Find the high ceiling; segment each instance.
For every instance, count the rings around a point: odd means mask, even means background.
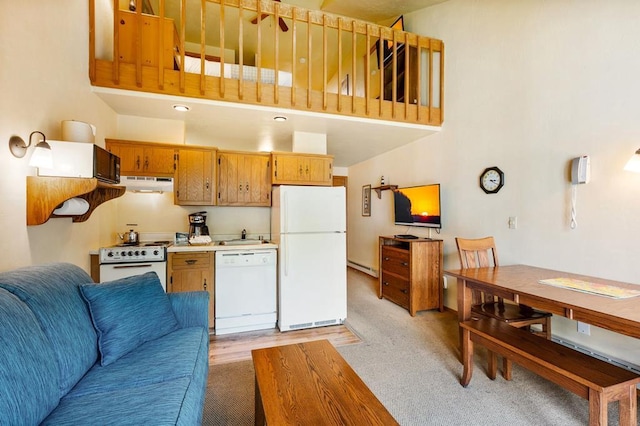
[[[272,108],[249,107],[242,105],[188,98],[162,96],[150,94],[106,89],[97,87],[93,89],[117,114],[185,121],[185,139],[188,144],[208,144],[223,149],[255,151],[291,151],[294,131],[327,134],[327,153],[334,156],[334,166],[347,167],[416,140],[433,133],[434,129],[429,127],[351,118],[338,116]],[[285,3],[383,24],[392,22],[399,16],[446,0],[281,0]],[[190,112],[182,113],[173,110],[172,105],[178,103],[185,104],[191,107]],[[276,122],[272,119],[275,115],[288,117],[287,122]]]

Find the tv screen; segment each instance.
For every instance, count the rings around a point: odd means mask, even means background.
[[[404,226],[413,226],[435,228],[441,228],[440,191],[440,184],[426,185],[402,188],[397,188],[394,192],[394,217],[395,225]]]

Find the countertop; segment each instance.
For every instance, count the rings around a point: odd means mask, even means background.
[[[167,253],[178,252],[205,251],[239,250],[273,249],[277,249],[278,248],[277,244],[269,243],[264,243],[248,244],[238,245],[230,244],[222,245],[218,242],[214,242],[206,245],[173,245],[167,248]]]

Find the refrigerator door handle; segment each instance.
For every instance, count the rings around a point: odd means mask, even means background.
[[[283,256],[284,258],[284,276],[288,276],[289,257],[288,242],[288,234],[287,236],[286,234],[282,236],[283,242],[282,247],[281,245],[281,250],[284,250]]]
[[[285,190],[283,193],[282,206],[282,211],[283,219],[281,223],[283,228],[281,232],[287,233],[288,231],[288,226],[289,222],[288,219],[288,194]]]

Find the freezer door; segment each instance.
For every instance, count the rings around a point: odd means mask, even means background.
[[[344,187],[323,187],[281,186],[274,192],[279,198],[274,214],[278,215],[279,227],[279,233],[345,232],[346,228],[346,200]]]
[[[346,317],[347,311],[346,267],[346,233],[330,233],[328,234],[283,234],[280,244],[279,273],[279,314],[278,327],[283,331],[342,323]]]

